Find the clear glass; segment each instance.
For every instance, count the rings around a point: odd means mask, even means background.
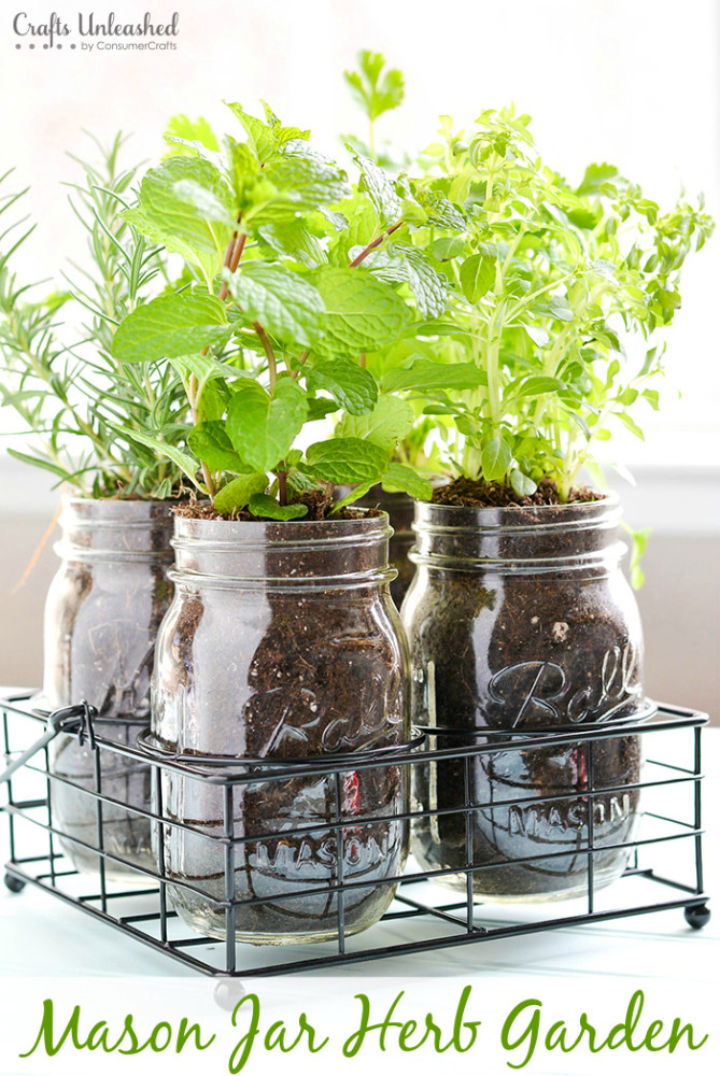
[[[176,595],[159,635],[153,695],[153,739],[162,749],[227,760],[229,768],[241,758],[280,761],[358,752],[404,744],[408,733],[407,648],[389,589],[387,518],[384,514],[337,521],[265,523],[176,519]],[[263,903],[236,907],[236,938],[260,944],[328,940],[338,933],[338,899],[327,887],[338,882],[368,882],[344,894],[344,923],[348,935],[375,923],[393,898],[395,886],[382,880],[400,873],[408,847],[405,821],[373,821],[374,817],[401,814],[407,809],[404,768],[385,765],[379,769],[354,770],[350,762],[338,786],[331,776],[308,776],[233,786],[232,835],[248,839],[236,844],[231,896],[238,901],[261,898]],[[165,874],[203,890],[201,895],[170,885],[171,904],[191,927],[212,936],[225,937],[225,911],[209,898],[226,898],[224,848],[215,838],[223,834],[224,804],[222,786],[164,770],[162,789],[164,815],[194,828],[164,827]],[[342,856],[330,822],[342,818]]]
[[[172,585],[166,575],[171,559],[172,514],[168,505],[159,501],[66,499],[61,518],[62,538],[56,549],[62,563],[51,584],[45,605],[43,706],[53,709],[85,700],[96,707],[103,721],[98,730],[103,737],[131,747],[150,720],[150,683],[157,632],[172,597]],[[95,753],[71,734],[60,735],[50,744],[50,771],[59,780],[51,781],[51,802],[54,825],[68,837],[60,842],[76,869],[97,871],[99,857],[72,839],[98,847],[96,800],[81,790],[96,790]],[[125,810],[103,804],[103,846],[106,851],[141,866],[154,869],[149,822]],[[148,810],[151,804],[149,768],[106,750],[100,750],[102,792],[118,802]],[[143,880],[137,872],[106,860],[106,876],[132,880]]]
[[[387,513],[393,532],[389,544],[389,555],[390,563],[397,573],[390,586],[392,598],[399,610],[412,580],[415,569],[408,556],[414,540],[412,525],[414,514],[414,500],[405,493],[385,492],[378,484],[370,490],[368,494],[356,503],[371,508],[376,507]]]
[[[494,900],[523,901],[571,897],[586,892],[588,826],[591,808],[595,848],[632,839],[638,811],[638,792],[622,787],[638,782],[640,774],[639,737],[622,735],[595,743],[591,760],[587,743],[518,751],[510,737],[481,735],[484,728],[526,731],[576,723],[615,721],[648,712],[642,686],[642,632],[635,598],[619,567],[625,547],[618,540],[619,506],[609,497],[593,503],[500,509],[479,509],[427,504],[416,505],[416,547],[411,554],[418,571],[401,610],[411,649],[413,722],[474,734],[470,737],[433,735],[428,742],[439,747],[493,743],[503,750],[474,758],[466,775],[463,761],[440,762],[417,768],[414,793],[422,810],[442,812],[422,819],[415,828],[415,854],[426,869],[459,869],[468,863],[465,800],[476,809],[470,814],[471,864],[485,868],[474,873],[474,892]],[[594,884],[608,884],[626,868],[628,852],[609,849],[594,856]],[[595,789],[619,789],[588,801],[590,771]],[[466,884],[464,874],[446,878],[452,885]]]

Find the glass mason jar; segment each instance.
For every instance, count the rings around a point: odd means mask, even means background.
[[[404,492],[385,492],[378,483],[370,489],[368,493],[357,501],[355,505],[371,509],[377,508],[387,513],[393,531],[389,543],[389,556],[390,566],[398,573],[390,585],[391,596],[398,610],[412,581],[415,569],[408,556],[414,540],[412,525],[414,514],[414,500]],[[350,492],[351,486],[339,486],[335,495],[339,499]]]
[[[275,944],[332,939],[338,934],[338,899],[329,887],[341,881],[357,885],[343,894],[345,933],[360,932],[381,917],[392,899],[396,885],[383,881],[400,873],[406,856],[407,824],[386,818],[407,811],[405,767],[385,763],[376,769],[343,769],[340,786],[332,776],[288,776],[276,782],[261,779],[269,762],[357,753],[403,746],[408,736],[407,647],[389,589],[387,515],[368,515],[346,520],[264,523],[176,518],[175,598],[159,634],[153,692],[153,743],[162,750],[226,760],[230,774],[243,758],[261,760],[267,765],[242,768],[257,779],[232,789],[232,834],[245,840],[236,843],[230,883],[234,901],[261,901],[237,906],[235,927],[238,940]],[[162,790],[164,817],[193,826],[193,832],[171,824],[163,828],[165,875],[201,889],[200,893],[170,885],[171,905],[190,926],[212,936],[225,937],[225,911],[214,901],[226,898],[224,848],[216,838],[223,835],[223,786],[164,769]],[[341,856],[331,821],[343,820]]]
[[[562,505],[481,509],[419,503],[416,507],[416,546],[411,555],[418,569],[402,610],[411,652],[413,722],[453,730],[455,735],[432,734],[430,742],[440,748],[492,743],[497,750],[472,758],[467,775],[462,758],[418,767],[414,793],[423,810],[445,812],[422,818],[415,831],[415,852],[425,869],[464,868],[468,861],[466,839],[472,842],[474,892],[494,900],[544,900],[586,893],[590,810],[595,848],[631,840],[638,811],[638,791],[626,787],[639,781],[640,749],[638,736],[624,735],[596,741],[592,749],[593,789],[614,790],[589,799],[589,743],[518,749],[499,730],[523,731],[644,717],[649,709],[642,690],[642,633],[636,601],[619,567],[625,547],[617,538],[620,510],[614,496],[593,502]],[[627,850],[610,850],[594,854],[594,886],[606,885],[625,870]],[[466,794],[472,809],[468,834],[463,809]],[[465,886],[465,875],[448,875],[444,880]]]
[[[67,498],[61,516],[62,538],[56,549],[62,563],[49,588],[45,609],[43,706],[53,709],[87,700],[103,720],[97,731],[103,738],[134,747],[138,735],[150,722],[150,686],[155,642],[160,623],[170,603],[173,588],[166,575],[171,559],[172,514],[168,504],[155,501]],[[54,826],[67,836],[97,847],[96,799],[81,790],[95,790],[95,754],[87,743],[81,746],[76,736],[62,733],[50,743],[50,771],[58,780],[51,781],[51,802]],[[146,868],[154,868],[149,822],[140,816],[103,803],[103,847],[107,852]],[[148,810],[151,805],[149,767],[100,748],[102,794],[125,804]],[[97,871],[100,857],[70,839],[60,839],[64,851],[77,869]],[[142,875],[107,859],[105,876],[140,881]]]

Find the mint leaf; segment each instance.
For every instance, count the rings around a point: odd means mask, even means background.
[[[382,488],[388,492],[405,492],[410,496],[420,500],[427,501],[431,499],[433,491],[430,481],[426,478],[419,476],[411,467],[391,461],[387,466],[381,480]]]
[[[263,168],[262,176],[284,197],[291,215],[300,209],[305,210],[316,208],[324,204],[331,204],[345,197],[350,191],[346,176],[337,166],[319,157],[296,154],[288,154],[274,159]],[[279,212],[273,204],[270,214]]]
[[[361,415],[371,410],[378,397],[377,385],[372,375],[367,369],[360,367],[356,361],[348,358],[339,358],[317,362],[308,375],[308,384],[313,389],[324,389],[334,396],[342,408],[352,415]]]
[[[296,504],[282,505],[275,499],[263,493],[257,493],[251,497],[248,506],[249,510],[253,515],[283,521],[300,518],[307,515],[308,509],[305,504]]]
[[[165,358],[175,358],[227,340],[233,329],[227,324],[224,306],[218,299],[203,292],[187,291],[158,297],[138,307],[122,321],[113,338],[112,354],[124,362],[150,362]]]
[[[496,260],[484,254],[474,254],[465,260],[460,266],[460,279],[463,293],[470,302],[476,302],[485,295],[492,286],[495,279]]]
[[[233,297],[251,320],[260,322],[270,334],[286,344],[297,344],[303,347],[312,347],[318,342],[322,334],[322,320],[326,309],[320,291],[297,274],[278,266],[256,261],[245,264],[234,274],[227,274],[227,280]]]
[[[447,304],[448,287],[447,282],[432,266],[421,251],[409,245],[397,243],[385,251],[381,248],[368,259],[368,266],[377,277],[388,282],[406,282],[413,294],[419,311],[423,317],[430,318],[437,317],[442,314]]]
[[[292,379],[282,378],[277,384],[272,398],[258,382],[251,380],[238,382],[229,406],[226,427],[233,446],[240,456],[258,471],[272,471],[289,451],[307,416],[307,400],[302,390]]]
[[[412,320],[411,312],[393,289],[367,272],[357,269],[324,268],[317,274],[316,283],[325,303],[326,311],[323,321],[325,335],[322,345],[322,351],[353,355],[387,346],[399,337]]]
[[[162,243],[168,251],[178,253],[201,269],[209,284],[220,267],[233,227],[234,202],[232,192],[218,170],[208,161],[195,157],[173,156],[158,167],[147,172],[141,184],[138,207],[124,211],[125,218],[153,241]],[[198,204],[203,199],[215,208],[211,219],[207,219]],[[227,218],[218,220],[219,206]]]
[[[372,411],[361,415],[344,415],[336,428],[336,437],[341,438],[363,439],[381,447],[386,452],[386,458],[393,452],[398,442],[406,437],[412,427],[414,419],[413,409],[407,401],[391,396],[381,396]]]
[[[394,223],[401,217],[402,207],[402,201],[395,189],[394,183],[388,174],[371,159],[361,154],[356,154],[355,159],[361,172],[360,190],[366,191],[381,221],[386,224]]]
[[[373,483],[379,481],[386,467],[388,460],[388,453],[377,445],[365,440],[350,437],[346,438],[335,438],[313,444],[307,449],[305,470],[315,479],[340,484]]]
[[[188,435],[188,445],[199,459],[208,464],[211,470],[220,471],[229,471],[239,474],[243,474],[252,470],[234,450],[222,421],[213,420],[203,422],[192,428]]]
[[[262,492],[267,487],[267,476],[263,473],[251,473],[234,479],[221,488],[214,496],[213,505],[217,511],[224,515],[228,514],[235,509],[240,509],[246,507],[251,499]]]
[[[290,219],[274,221],[259,225],[257,230],[266,243],[276,252],[309,267],[317,267],[327,262],[327,256],[319,240],[299,217],[294,217]]]
[[[276,152],[278,144],[273,132],[271,125],[245,112],[238,103],[226,102],[227,106],[241,123],[247,135],[253,151],[258,160],[263,163],[270,159]]]

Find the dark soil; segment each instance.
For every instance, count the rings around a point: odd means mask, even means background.
[[[297,496],[289,503],[306,505],[308,509],[307,514],[299,519],[290,520],[287,522],[318,522],[330,519],[341,520],[364,518],[368,515],[377,516],[380,512],[376,509],[362,513],[351,507],[347,507],[331,516],[333,505],[332,491],[326,490],[311,490]],[[191,500],[175,508],[175,514],[187,518],[214,520],[228,519],[234,521],[261,522],[283,522],[267,516],[256,516],[246,509],[235,510],[228,515],[220,514],[210,502]]]
[[[482,480],[473,480],[462,476],[447,484],[436,488],[432,499],[433,503],[458,506],[479,507],[502,507],[542,505],[559,505],[563,503],[588,503],[603,499],[603,494],[586,487],[572,488],[566,502],[561,501],[555,482],[549,479],[542,480],[533,494],[529,496],[519,496],[510,485]]]

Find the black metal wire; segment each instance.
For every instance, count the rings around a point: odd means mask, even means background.
[[[663,706],[617,722],[542,729],[476,729],[459,733],[436,727],[415,729],[411,741],[394,747],[291,760],[237,759],[182,754],[162,749],[145,733],[134,748],[101,735],[109,724],[127,723],[101,717],[85,702],[52,714],[32,708],[32,692],[0,699],[6,771],[0,778],[6,781],[10,852],[5,882],[14,889],[29,883],[193,969],[211,975],[279,974],[424,951],[671,909],[683,909],[690,926],[701,927],[709,916],[702,871],[702,784],[701,731],[708,717],[688,709]],[[498,863],[474,863],[474,821],[482,810],[528,805],[525,798],[472,802],[471,765],[496,753],[570,745],[586,756],[586,775],[576,792],[538,793],[532,803],[549,803],[576,798],[587,805],[586,838],[579,829],[575,851],[587,860],[587,912],[507,925],[476,922],[480,909],[474,894],[475,879]],[[330,908],[336,909],[336,951],[323,956],[307,956],[307,947],[297,947],[298,956],[259,967],[239,966],[236,938],[239,909],[265,906],[277,897],[236,894],[237,848],[247,857],[250,842],[333,834],[336,842],[333,871],[322,887]],[[345,876],[346,831],[377,825],[401,824],[454,815],[464,818],[464,866],[384,875],[372,881]],[[346,814],[343,797],[343,774],[396,767],[406,781],[411,770],[453,760],[462,766],[462,805],[447,807],[414,807],[392,813]],[[234,789],[305,778],[328,777],[333,793],[327,817],[288,829],[248,834],[234,818]],[[647,817],[673,830],[659,835],[597,845],[593,805],[598,797],[683,784],[693,785],[693,822],[649,810]],[[693,735],[691,767],[652,759],[646,764],[659,770],[660,778],[595,788],[595,743],[614,737],[643,736],[669,729]],[[445,933],[418,941],[409,935],[395,945],[378,946],[371,931],[348,947],[348,898],[371,885],[393,886],[400,883],[395,906],[383,917],[403,928],[420,916],[437,922]],[[597,910],[595,856],[613,852],[633,854],[624,877],[673,889],[679,897]],[[222,896],[168,872],[167,835],[178,830],[217,848],[222,866]],[[220,787],[223,814],[218,833],[209,833],[202,823],[182,821],[168,813],[163,779],[166,773]],[[154,833],[155,869],[139,866],[105,848],[105,811],[118,808],[148,823]],[[103,753],[149,767],[153,801],[150,809],[122,803],[103,790]],[[87,743],[93,752],[94,788],[82,787],[53,773],[47,744],[59,730]],[[224,916],[225,940],[203,936],[177,937],[178,915],[169,905],[175,890],[198,896]],[[52,798],[55,785],[72,788],[95,806],[96,844],[63,833],[54,816]],[[671,879],[638,865],[638,851],[684,839],[693,840],[695,865],[693,882]],[[64,867],[68,859],[58,850],[57,839],[69,841],[98,859],[97,891],[76,892],[89,877]],[[458,875],[464,876],[464,900],[441,904],[420,896],[414,886]],[[23,856],[18,843],[17,820],[29,823],[46,835],[46,854]],[[20,799],[14,782],[25,773],[44,780],[45,798]],[[148,885],[138,889],[110,879],[109,869],[129,868]],[[568,849],[513,858],[514,865],[558,860],[568,856]],[[281,892],[282,901],[318,893],[317,884]],[[24,746],[35,722],[47,729],[30,750]],[[22,749],[13,748],[15,724],[25,727]],[[127,911],[127,903],[150,901],[153,910]],[[457,745],[440,748],[432,745],[455,736]],[[204,959],[192,953],[202,947]]]

